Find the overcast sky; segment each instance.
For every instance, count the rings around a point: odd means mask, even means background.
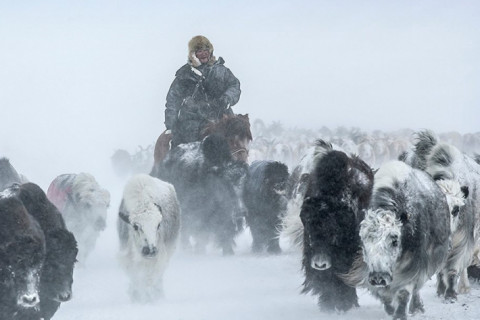
[[[225,58],[226,64],[241,81],[242,97],[233,110],[267,121],[280,121],[288,127],[356,126],[367,130],[409,128],[442,131],[478,132],[480,127],[480,1],[303,1],[121,1],[56,1],[0,0],[0,92],[1,124],[0,155],[50,157],[56,152],[70,161],[69,155],[81,153],[90,158],[100,150],[110,156],[117,147],[133,150],[136,146],[151,144],[163,129],[165,97],[175,72],[187,60],[187,43],[191,37],[200,34],[207,36],[215,46],[215,55]]]

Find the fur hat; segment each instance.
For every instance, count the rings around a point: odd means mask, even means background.
[[[213,55],[214,48],[212,44],[206,37],[199,35],[194,37],[189,41],[188,46],[189,53],[188,55],[188,59],[189,63],[195,67],[197,67],[201,65],[201,63],[197,57],[196,58],[195,52],[200,49],[207,49],[210,53],[210,59],[207,64],[213,64],[216,60],[216,59]]]

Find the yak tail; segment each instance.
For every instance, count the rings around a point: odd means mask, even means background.
[[[415,154],[417,157],[417,162],[415,166],[416,167],[422,170],[426,170],[427,160],[427,156],[429,155],[433,148],[437,143],[437,139],[432,131],[428,130],[424,130],[416,133],[416,143],[414,144],[415,148]]]
[[[366,286],[366,282],[368,275],[368,268],[366,264],[363,259],[363,251],[359,250],[350,269],[347,273],[337,274],[338,277],[347,285],[353,287]]]
[[[332,144],[322,139],[317,139],[315,142],[315,146],[323,148],[327,150],[333,150]]]
[[[334,149],[331,143],[324,141],[326,140],[321,139],[317,139],[315,142],[315,146],[314,157],[316,159],[320,157],[321,157],[328,152],[333,150]]]

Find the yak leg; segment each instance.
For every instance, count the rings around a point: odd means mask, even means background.
[[[470,283],[468,279],[468,275],[467,268],[466,268],[461,272],[460,276],[458,288],[458,293],[465,294],[470,292]]]
[[[446,289],[446,285],[444,280],[444,276],[443,272],[439,272],[437,275],[437,296],[442,297],[440,296],[444,296]]]
[[[267,253],[268,252],[272,254],[281,254],[282,251],[279,244],[279,240],[276,236],[268,241],[267,249]]]
[[[356,289],[348,286],[344,284],[340,284],[338,290],[340,291],[339,294],[339,298],[337,302],[336,303],[336,309],[340,311],[347,311],[354,307],[359,307],[358,301],[358,297],[356,293]]]
[[[206,253],[206,249],[208,242],[209,237],[207,232],[202,232],[204,231],[200,232],[197,232],[197,233],[194,238],[195,240],[195,248],[194,250],[196,254],[204,254]]]
[[[181,235],[181,243],[182,249],[186,251],[190,251],[191,250],[190,237],[186,232],[182,232]]]
[[[400,320],[405,320],[407,319],[406,310],[407,306],[410,296],[410,294],[408,290],[403,289],[398,293],[396,298],[397,298],[398,305],[393,318],[395,320],[399,319]]]
[[[387,296],[383,296],[380,298],[384,306],[384,308],[385,312],[389,315],[393,315],[395,311],[394,307],[392,305],[392,301],[391,299],[386,297]]]
[[[424,313],[425,311],[423,303],[418,291],[416,290],[414,290],[410,304],[409,311],[412,314],[414,314],[418,312]]]
[[[336,311],[345,312],[354,307],[358,307],[358,299],[355,288],[346,285],[340,278],[328,271],[315,271],[324,275],[324,278],[329,279],[326,282],[318,284],[322,291],[318,297],[318,304],[323,312],[332,312]],[[326,291],[325,288],[329,288]]]
[[[453,303],[457,300],[457,293],[455,289],[456,283],[457,285],[458,276],[458,272],[455,270],[451,270],[448,272],[447,283],[447,288],[445,294],[445,299]]]

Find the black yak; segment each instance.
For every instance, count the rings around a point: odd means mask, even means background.
[[[317,295],[320,308],[324,311],[345,311],[359,305],[355,287],[346,284],[341,276],[350,270],[361,247],[360,238],[358,232],[359,224],[363,217],[363,212],[368,206],[373,184],[373,173],[371,169],[366,163],[356,156],[349,157],[344,152],[333,150],[330,144],[325,153],[316,163],[310,178],[301,209],[300,216],[304,228],[303,235],[303,267],[305,272],[304,293],[311,292]]]
[[[320,139],[316,141],[315,146],[308,149],[301,159],[299,163],[294,169],[289,177],[287,185],[287,194],[288,202],[286,215],[282,218],[281,237],[287,238],[292,245],[300,250],[303,250],[303,226],[300,217],[300,213],[305,194],[310,181],[311,174],[315,167],[317,162],[328,152],[332,150],[332,145]]]
[[[33,183],[28,183],[18,186],[12,187],[11,190],[15,192],[28,211],[37,221],[42,229],[45,236],[46,246],[46,255],[40,279],[40,313],[45,320],[52,318],[62,302],[65,302],[71,299],[72,295],[73,271],[78,250],[76,241],[73,234],[67,230],[65,223],[61,214],[58,210],[47,198],[43,190],[37,185]]]
[[[286,212],[287,206],[286,189],[289,176],[288,171],[288,167],[283,163],[276,161],[255,161],[250,165],[248,177],[245,184],[244,191],[244,200],[247,210],[246,222],[250,228],[253,239],[252,248],[253,252],[260,253],[266,248],[269,253],[280,253],[279,239],[278,232],[281,225],[282,218]]]
[[[0,319],[15,319],[14,315],[28,314],[31,319],[39,319],[38,308],[40,299],[39,294],[40,277],[45,256],[45,239],[41,228],[36,220],[32,217],[19,199],[8,190],[0,193]]]

